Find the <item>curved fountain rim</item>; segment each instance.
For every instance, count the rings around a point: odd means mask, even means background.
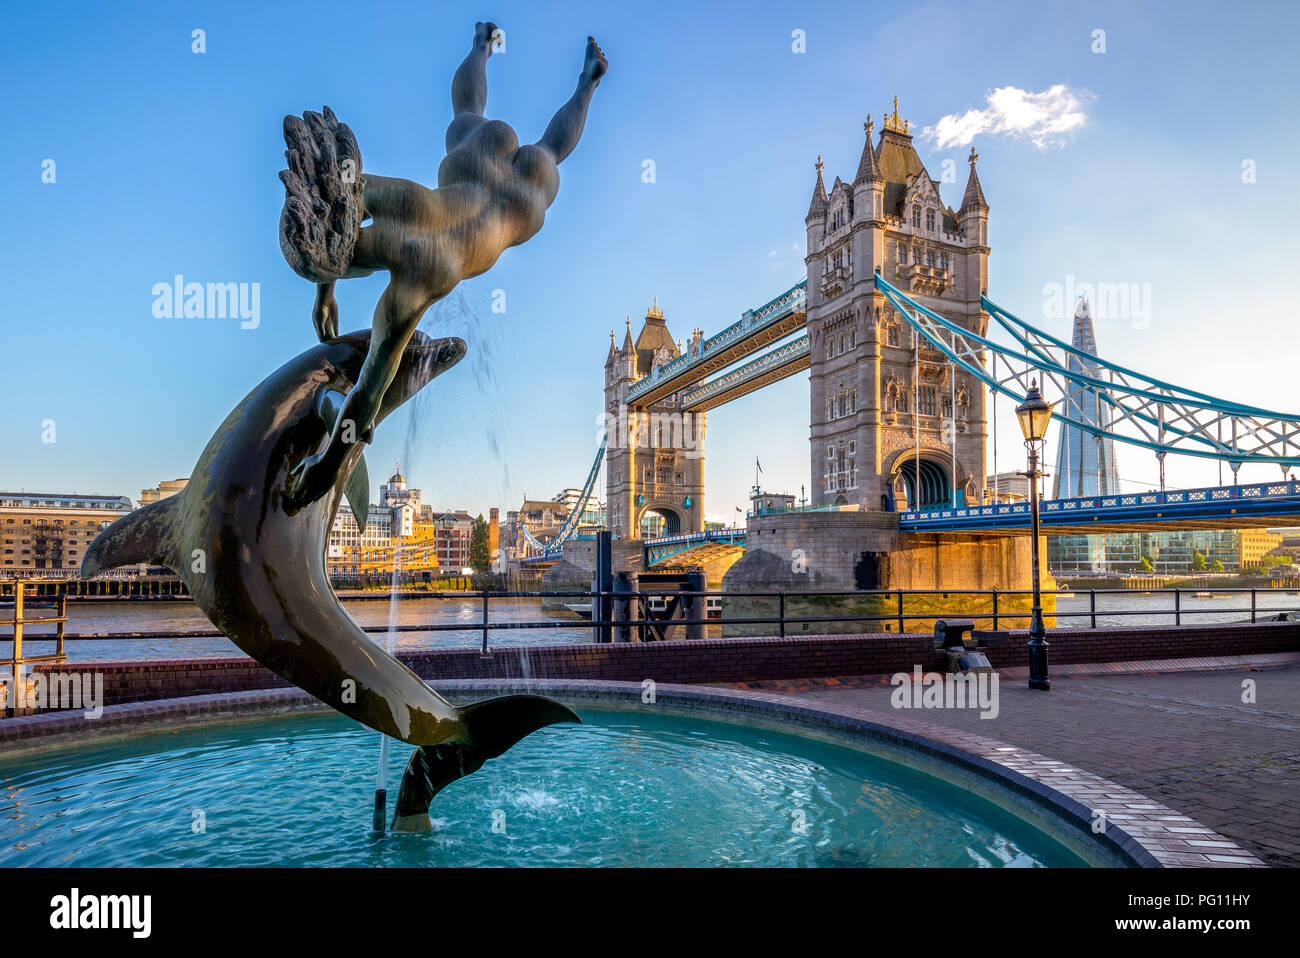
[[[735,724],[757,724],[790,734],[833,741],[968,788],[1059,842],[1090,863],[1138,867],[1265,867],[1263,862],[1227,838],[1183,814],[1133,790],[1059,760],[977,734],[935,726],[904,716],[787,695],[708,686],[656,684],[653,704],[644,702],[641,682],[563,679],[463,679],[436,681],[437,690],[447,695],[528,692],[620,710],[693,714]],[[85,717],[80,711],[47,713],[0,720],[0,756],[6,758],[190,728],[259,720],[269,716],[330,710],[328,706],[295,687],[180,697],[107,706],[97,720]],[[1188,861],[1188,837],[1215,842],[1214,853],[1227,861]],[[1094,807],[1105,808],[1108,822],[1102,833],[1093,832]]]

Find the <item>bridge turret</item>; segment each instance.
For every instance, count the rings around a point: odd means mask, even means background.
[[[965,257],[966,267],[965,286],[977,300],[979,293],[987,290],[988,224],[989,211],[976,170],[978,154],[973,145],[969,155],[970,172],[958,216],[960,227],[966,243],[975,255]],[[977,332],[983,334],[986,329],[978,327]]]
[[[807,253],[810,257],[819,252],[823,244],[826,227],[827,210],[829,202],[823,179],[824,162],[819,154],[815,166],[817,173],[812,197],[805,221],[807,228]]]

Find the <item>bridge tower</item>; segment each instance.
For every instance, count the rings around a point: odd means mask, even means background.
[[[657,301],[649,308],[637,337],[633,341],[630,317],[621,349],[612,332],[605,368],[607,523],[615,538],[640,539],[643,519],[657,515],[663,519],[660,535],[703,531],[705,413],[682,413],[680,391],[649,405],[630,408],[627,402],[628,388],[657,367],[677,359],[682,351],[671,335]],[[693,330],[691,346],[697,350],[704,331]],[[683,391],[696,383],[683,383]]]
[[[828,193],[819,156],[816,182],[807,217],[808,324],[811,352],[811,475],[814,505],[857,504],[867,510],[981,501],[985,476],[986,396],[978,380],[954,369],[940,352],[928,346],[875,288],[875,271],[936,312],[982,334],[989,322],[979,300],[987,285],[988,208],[976,172],[977,153],[971,149],[968,183],[958,211],[942,203],[938,181],[931,177],[914,148],[907,122],[899,117],[896,99],[875,145],[870,115],[864,125],[866,139],[853,183],[836,180]]]

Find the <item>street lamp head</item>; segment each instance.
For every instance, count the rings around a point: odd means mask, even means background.
[[[1035,380],[1031,384],[1024,401],[1016,407],[1015,411],[1026,443],[1040,442],[1044,440],[1051,417],[1053,406],[1042,397]]]

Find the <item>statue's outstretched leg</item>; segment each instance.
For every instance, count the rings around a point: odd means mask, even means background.
[[[557,163],[562,162],[576,147],[582,134],[589,105],[595,89],[608,69],[608,60],[593,37],[588,36],[583,68],[574,94],[555,114],[537,145],[542,147],[552,154]]]
[[[486,65],[492,51],[493,37],[497,30],[497,24],[490,22],[477,22],[472,48],[455,73],[451,87],[452,104],[454,117],[446,132],[446,148],[449,153],[458,146],[465,136],[482,122],[487,99],[487,86]]]
[[[375,311],[369,348],[359,378],[343,402],[327,446],[320,454],[307,458],[294,469],[289,481],[288,497],[301,506],[313,502],[332,488],[351,444],[358,441],[369,442],[373,423],[380,409],[384,395],[397,373],[405,348],[432,300],[421,284],[409,282],[394,274]]]

